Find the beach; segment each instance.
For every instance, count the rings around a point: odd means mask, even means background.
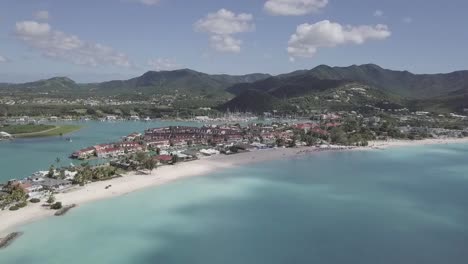
[[[375,149],[384,149],[394,147],[417,146],[431,145],[446,144],[461,144],[468,143],[468,137],[463,138],[440,138],[434,139],[412,140],[400,140],[394,139],[383,141],[370,141],[368,147]]]
[[[139,190],[160,185],[184,178],[208,174],[214,172],[253,162],[259,162],[296,156],[302,148],[280,148],[278,149],[272,149],[247,152],[229,156],[223,155],[202,158],[202,159],[185,163],[180,163],[173,166],[163,166],[156,169],[147,175],[142,175],[137,172],[130,172],[118,178],[107,181],[95,182],[82,187],[74,187],[66,192],[55,195],[56,201],[60,201],[64,205],[77,204],[78,206],[95,201],[124,195]],[[0,237],[4,237],[10,233],[15,231],[21,226],[54,215],[55,211],[42,206],[44,200],[37,204],[29,203],[28,206],[18,211],[0,211]],[[112,185],[110,188],[106,189],[107,185]]]
[[[55,195],[57,201],[61,201],[64,206],[75,204],[78,206],[96,201],[124,195],[142,189],[157,186],[181,179],[203,175],[251,163],[291,158],[312,153],[330,150],[313,147],[298,147],[296,148],[283,148],[259,150],[232,155],[219,155],[210,157],[206,157],[192,162],[182,163],[172,166],[163,166],[156,169],[147,175],[138,174],[138,172],[130,172],[118,178],[112,180],[92,183],[82,187],[74,187],[66,192]],[[21,226],[42,219],[53,216],[56,211],[52,210],[42,206],[44,201],[38,204],[29,203],[27,207],[23,208],[18,211],[0,211],[0,238],[8,235],[9,233],[21,231]],[[368,147],[363,147],[344,149],[334,149],[340,151],[347,151],[380,150],[392,147],[400,147],[424,145],[445,144],[468,143],[468,138],[461,139],[433,139],[414,141],[395,140],[370,142]],[[105,188],[111,184],[111,188]]]

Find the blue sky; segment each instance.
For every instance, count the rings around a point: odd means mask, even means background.
[[[468,2],[461,0],[442,1],[422,0],[403,1],[359,0],[169,0],[1,0],[0,5],[0,82],[21,82],[56,76],[68,76],[80,82],[102,81],[112,79],[122,79],[137,76],[148,70],[169,70],[179,68],[188,68],[209,73],[242,74],[256,72],[278,74],[300,69],[309,69],[321,64],[344,66],[355,64],[376,63],[386,68],[424,73],[449,72],[468,68],[468,36],[466,11],[468,7]]]

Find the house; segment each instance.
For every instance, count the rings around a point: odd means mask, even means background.
[[[124,149],[117,148],[113,147],[115,148],[105,148],[98,150],[96,150],[96,154],[98,158],[106,158],[117,157],[125,154],[125,153]]]
[[[200,158],[202,154],[195,150],[184,150],[186,151],[182,151],[181,154],[182,154],[193,157],[195,159],[199,158],[199,156]]]
[[[171,164],[172,162],[173,156],[169,155],[157,155],[159,156],[155,156],[154,158],[158,163],[163,164]]]
[[[136,142],[121,142],[114,144],[114,148],[117,148],[124,151],[126,153],[133,153],[141,151],[145,150],[144,149],[142,145]]]
[[[110,115],[106,116],[104,120],[107,121],[116,121],[117,119],[117,117],[113,115]]]
[[[133,116],[130,116],[130,120],[135,121],[139,121],[140,120],[139,116],[135,115],[131,115]]]
[[[70,188],[72,185],[72,181],[68,180],[64,180],[48,178],[45,178],[41,181],[32,183],[33,186],[40,187],[41,189],[45,189],[57,191],[61,191],[65,189]]]
[[[137,132],[133,133],[123,138],[123,140],[128,142],[135,141],[135,140],[140,138],[142,134],[140,133],[135,133]]]
[[[312,123],[299,123],[301,124],[297,124],[292,127],[296,127],[294,128],[302,130],[306,133],[312,129],[313,128],[318,127],[318,124]]]
[[[71,158],[78,159],[85,159],[90,158],[90,157],[95,155],[96,153],[96,151],[94,147],[90,147],[90,148],[83,149],[75,152],[71,155]]]
[[[217,150],[213,149],[201,149],[199,152],[202,154],[206,156],[210,156],[219,154],[221,153]]]
[[[31,197],[33,198],[38,195],[38,194],[42,189],[42,187],[34,185],[34,184],[32,181],[28,180],[22,181],[14,180],[10,180],[8,183],[9,186],[17,186],[20,188]]]
[[[158,148],[162,149],[166,149],[170,147],[170,141],[168,140],[153,140],[145,143],[147,147]]]

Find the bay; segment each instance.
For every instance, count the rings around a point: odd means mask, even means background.
[[[382,151],[319,153],[303,157],[249,165],[180,181],[115,198],[78,207],[63,217],[51,218],[25,226],[22,230],[26,233],[10,247],[0,252],[0,263],[134,263],[138,264],[157,263],[269,263],[361,263],[366,264],[389,263],[466,263],[468,238],[468,144],[394,148]]]

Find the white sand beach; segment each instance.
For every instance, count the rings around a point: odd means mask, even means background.
[[[468,137],[464,138],[448,138],[440,139],[442,138],[435,139],[413,140],[397,140],[393,139],[384,141],[370,141],[368,147],[376,149],[383,149],[393,147],[417,146],[429,145],[448,144],[461,144],[468,143]]]
[[[174,166],[164,166],[156,169],[149,175],[139,175],[134,172],[129,173],[119,178],[108,181],[92,183],[82,187],[75,187],[67,192],[55,195],[56,200],[61,202],[65,205],[75,204],[79,206],[91,202],[123,195],[146,188],[160,185],[184,178],[207,174],[218,171],[249,163],[296,157],[300,155],[317,152],[320,149],[313,147],[300,147],[298,148],[283,148],[253,151],[229,156],[221,155],[205,158],[195,161],[184,163],[180,163]],[[20,227],[26,224],[54,215],[55,211],[49,209],[38,204],[30,204],[26,207],[16,211],[0,211],[0,237],[3,237],[12,232],[21,231]],[[374,150],[385,149],[391,147],[398,147],[420,145],[468,143],[468,138],[461,139],[432,139],[417,141],[391,140],[387,141],[378,141],[370,142],[368,147],[353,148],[349,150]],[[104,188],[109,185],[113,186],[108,189]]]

